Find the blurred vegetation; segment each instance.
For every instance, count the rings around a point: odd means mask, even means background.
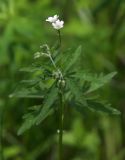
[[[70,109],[66,111],[64,142],[64,160],[125,160],[125,95],[125,47],[124,43],[125,37],[125,0],[67,0],[60,1],[56,0],[0,0],[0,74],[0,132],[3,136],[1,142],[0,150],[3,151],[5,160],[54,160],[55,158],[57,147],[57,143],[58,115],[47,118],[40,127],[34,127],[21,136],[17,136],[17,132],[22,122],[21,116],[27,111],[27,107],[40,102],[38,100],[30,99],[9,99],[8,95],[12,92],[18,82],[24,75],[18,71],[20,67],[26,66],[32,62],[33,55],[42,43],[49,42],[50,46],[57,40],[57,36],[53,29],[46,24],[45,19],[49,16],[56,14],[59,14],[65,22],[65,26],[62,30],[62,34],[63,48],[75,47],[79,44],[82,44],[84,52],[78,64],[80,67],[84,67],[88,66],[94,71],[107,73],[116,70],[118,73],[111,83],[103,88],[100,93],[104,98],[109,99],[113,106],[119,109],[122,113],[120,117],[108,116],[101,114],[94,114],[90,113],[88,117],[83,116]]]

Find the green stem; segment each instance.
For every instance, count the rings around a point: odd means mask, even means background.
[[[58,30],[59,41],[59,45],[61,49],[61,35],[60,30]]]
[[[61,91],[59,94],[60,101],[60,105],[59,109],[60,113],[59,118],[59,160],[63,160],[63,143],[62,145],[63,137],[63,117],[64,119],[63,115],[64,117],[63,110],[63,94]]]
[[[49,57],[55,69],[57,70],[57,67],[50,53],[49,56]]]
[[[64,112],[63,96],[63,91],[61,88],[59,91],[59,98],[60,102],[59,111],[59,155],[58,160],[63,160],[63,126]],[[61,50],[61,34],[59,29],[58,31],[59,41],[59,46]],[[57,71],[61,73],[61,77],[59,78],[63,79],[63,76],[60,70]]]

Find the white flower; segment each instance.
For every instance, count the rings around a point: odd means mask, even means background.
[[[54,17],[47,17],[49,18],[45,20],[49,22],[51,23],[55,23],[58,19],[59,16],[57,15],[52,16]]]
[[[51,23],[52,23],[53,28],[57,30],[61,29],[62,27],[63,29],[64,21],[57,19],[60,17],[57,15],[52,16],[54,17],[47,17],[49,18],[45,20]]]
[[[59,19],[53,23],[52,24],[53,27],[58,30],[62,28],[63,28],[64,22],[65,21],[60,21]]]

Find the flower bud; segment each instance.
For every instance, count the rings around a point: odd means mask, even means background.
[[[60,79],[58,78],[60,77],[58,72],[53,72],[52,76],[56,79]]]
[[[65,80],[61,80],[59,79],[57,83],[57,86],[60,88],[64,88],[66,84]]]
[[[42,55],[41,54],[40,52],[36,52],[34,55],[34,59],[38,58]]]
[[[66,84],[65,80],[62,80],[61,83],[62,87],[64,88]]]

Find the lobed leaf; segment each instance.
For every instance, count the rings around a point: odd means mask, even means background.
[[[51,91],[47,94],[42,107],[39,105],[40,106],[35,106],[29,109],[32,110],[33,110],[33,111],[23,116],[25,117],[23,117],[25,120],[18,132],[19,135],[23,133],[25,131],[29,129],[34,125],[36,124],[38,125],[40,123],[47,117],[51,114],[53,113],[53,108],[51,108],[51,107],[57,98],[58,93],[58,89],[55,86],[55,84],[51,89]]]
[[[20,135],[25,132],[25,131],[29,129],[34,125],[37,123],[37,118],[39,114],[41,106],[35,106],[34,107],[39,109],[34,109],[34,111],[25,115],[24,115],[23,119],[24,117],[24,122],[18,131],[18,135]],[[42,121],[46,118],[51,114],[53,113],[53,109],[48,110],[45,114],[44,112],[44,115],[42,117],[41,121]]]
[[[32,88],[28,89],[29,88],[21,88],[20,90],[16,91],[8,97],[10,97],[10,98],[14,97],[23,98],[43,98],[44,96],[44,95],[43,91],[38,91]]]
[[[41,70],[42,72],[43,68],[42,67],[38,67],[33,66],[29,67],[25,67],[20,69],[19,71],[24,72],[32,72],[30,73],[35,72],[39,70],[40,71]]]
[[[63,59],[63,64],[65,72],[66,72],[70,69],[72,69],[70,68],[74,65],[75,67],[75,64],[80,56],[82,49],[82,48],[80,45],[75,51],[74,53],[70,54],[69,53],[67,57],[67,54]],[[68,61],[67,62],[67,60],[68,60]]]
[[[67,79],[66,83],[67,81],[67,85],[69,89],[71,92],[71,94],[75,96],[75,99],[85,105],[86,105],[86,101],[83,94],[81,89],[78,85],[78,82],[74,80],[68,79]]]
[[[106,75],[100,74],[101,75],[93,74],[87,71],[82,71],[84,72],[75,73],[77,74],[73,75],[73,77],[78,78],[84,81],[90,82],[90,86],[87,92],[85,93],[89,93],[96,90],[104,85],[110,81],[117,73],[118,72],[112,72]]]
[[[42,106],[35,106],[38,108],[32,112],[29,113],[23,116],[24,120],[24,121],[19,130],[18,131],[18,135],[20,135],[25,132],[25,131],[29,129],[34,125],[35,125],[36,121],[36,117],[39,111],[40,111],[40,107]]]
[[[83,104],[80,104],[80,103],[73,100],[71,102],[70,100],[69,106],[73,107],[76,111],[80,113],[85,117],[87,117],[88,113],[88,111],[89,111],[87,107],[83,106]],[[90,115],[90,112],[89,113]]]
[[[43,106],[38,116],[37,115],[37,119],[36,123],[37,125],[43,121],[43,120],[50,111],[52,111],[52,108],[51,107],[57,98],[58,94],[58,90],[55,85],[51,88],[51,89],[49,93],[46,95],[45,100],[43,103]]]
[[[110,104],[104,104],[99,102],[88,100],[87,103],[88,103],[88,107],[94,111],[99,112],[103,112],[109,114],[115,114],[119,115],[120,113],[121,112],[116,109],[111,107]]]
[[[80,104],[79,102],[75,102],[71,104],[77,111],[81,113],[85,116],[88,114],[87,110],[89,111],[103,113],[110,114],[110,115],[112,114],[117,115],[121,114],[119,110],[116,109],[111,107],[110,104],[103,104],[103,103],[91,100],[87,100],[87,105]]]

